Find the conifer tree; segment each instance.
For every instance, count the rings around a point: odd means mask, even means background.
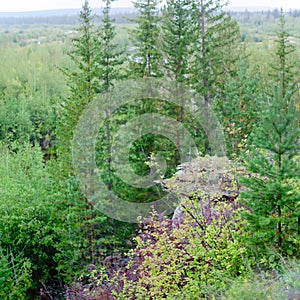
[[[274,66],[275,76],[273,73],[273,96],[267,98],[262,116],[262,121],[252,134],[252,149],[246,159],[246,167],[254,176],[244,178],[240,181],[249,189],[241,194],[240,201],[248,207],[249,211],[245,215],[251,235],[249,241],[251,246],[256,245],[260,253],[264,253],[267,249],[274,248],[284,255],[294,255],[299,256],[299,218],[300,214],[299,207],[300,195],[293,185],[293,180],[299,180],[300,168],[298,159],[299,153],[299,143],[300,135],[298,123],[299,113],[295,105],[295,93],[293,77],[291,70],[291,66],[287,64],[290,53],[289,48],[282,15],[280,20],[281,32],[279,33],[276,51],[277,62]]]
[[[103,9],[103,13],[99,35],[99,42],[101,50],[98,54],[98,63],[100,67],[100,71],[101,91],[107,92],[112,85],[113,87],[114,81],[118,80],[122,78],[120,66],[123,64],[124,60],[122,57],[123,51],[118,49],[118,45],[114,43],[114,39],[116,35],[115,28],[113,23],[115,20],[111,18],[110,14],[111,4],[112,0],[104,0],[105,6]]]
[[[180,100],[182,92],[183,83],[187,83],[188,69],[188,65],[191,54],[190,50],[192,41],[191,27],[192,3],[190,0],[167,0],[162,12],[160,42],[160,48],[162,55],[162,69],[165,76],[174,82],[172,94]],[[185,104],[182,98],[181,105],[168,107],[168,114],[175,118],[180,122],[185,122]],[[177,129],[176,140],[177,148],[182,143],[181,138],[184,135]],[[180,160],[179,152],[173,163],[175,166]]]
[[[130,56],[130,77],[135,78],[142,78],[147,79],[147,88],[149,95],[152,95],[152,83],[151,78],[157,77],[161,77],[162,73],[161,68],[161,53],[158,46],[158,41],[160,30],[159,21],[160,23],[159,10],[158,6],[161,0],[135,0],[133,3],[138,12],[138,16],[134,19],[130,19],[136,23],[136,28],[130,31],[131,39],[133,45],[132,52]],[[146,153],[147,157],[154,152],[155,144],[155,139],[153,135],[149,134],[147,135],[136,143],[138,149],[142,149],[142,153]],[[140,114],[153,112],[155,109],[155,101],[152,99],[142,99],[138,102],[140,106],[139,111]],[[149,167],[145,165],[143,160],[144,169]]]
[[[219,117],[220,122],[222,123],[227,143],[227,154],[233,158],[238,155],[247,148],[248,142],[248,138],[252,131],[254,126],[259,122],[261,110],[261,103],[262,103],[264,87],[261,82],[262,77],[256,69],[250,71],[249,64],[250,62],[245,58],[241,58],[237,63],[236,76],[231,76],[224,85],[220,94],[215,97],[213,105],[214,109]]]
[[[138,0],[133,2],[134,6],[138,11],[139,15],[134,21],[137,23],[137,28],[131,31],[131,37],[134,48],[130,66],[133,77],[140,77],[144,78],[157,77],[161,75],[160,65],[161,61],[161,55],[157,45],[159,33],[159,20],[160,22],[158,6],[161,0]]]
[[[216,95],[220,96],[228,78],[234,75],[235,71],[235,64],[239,56],[240,37],[239,28],[236,22],[232,20],[229,14],[223,11],[224,5],[221,0],[193,0],[192,28],[194,33],[193,39],[192,50],[193,55],[191,56],[189,81],[194,89],[204,97],[204,115],[208,115],[209,105],[214,103]],[[208,140],[206,139],[204,148],[206,153],[210,151]]]
[[[112,136],[118,128],[115,123],[114,115],[111,115],[110,100],[110,95],[113,91],[115,85],[117,81],[122,80],[125,76],[125,72],[123,68],[123,64],[125,59],[124,52],[115,42],[116,33],[114,24],[115,20],[110,16],[111,8],[111,4],[114,0],[103,0],[104,6],[99,30],[97,32],[98,36],[97,41],[100,50],[97,57],[97,62],[99,69],[99,80],[101,97],[105,99],[103,109],[105,116],[104,128],[100,128],[100,135],[97,144],[97,166],[102,169],[103,179],[106,183],[106,188],[114,193],[122,192],[122,184],[119,182],[116,183],[116,177],[111,163],[112,141]],[[98,211],[94,214],[99,217],[96,223],[96,244],[98,249],[104,250],[106,255],[115,250],[113,246],[118,245],[118,249],[121,253],[127,247],[126,242],[135,229],[135,225],[124,223],[105,216]],[[116,119],[120,118],[120,115],[116,114]]]
[[[191,27],[191,21],[192,4],[190,0],[167,0],[166,5],[163,10],[161,34],[161,49],[164,59],[163,66],[166,71],[166,75],[170,78],[175,80],[178,82],[184,82],[188,74],[188,62],[191,54],[190,51],[190,46],[192,42]]]
[[[194,88],[203,95],[207,103],[211,103],[214,96],[220,89],[227,76],[232,75],[235,69],[235,63],[238,58],[238,52],[234,50],[239,45],[240,39],[239,27],[235,21],[233,21],[229,14],[223,11],[224,5],[221,0],[195,0],[193,3],[193,18],[192,22],[194,32],[193,57],[191,65],[191,82]]]
[[[78,237],[80,241],[78,244],[80,248],[81,254],[88,263],[95,263],[96,255],[95,242],[96,228],[95,229],[96,218],[93,206],[81,192],[74,177],[72,161],[72,149],[73,135],[77,124],[81,115],[86,107],[100,91],[99,70],[99,65],[97,61],[100,49],[97,39],[94,20],[94,16],[87,0],[85,0],[81,9],[79,19],[80,24],[78,30],[78,36],[72,39],[72,49],[68,54],[75,66],[74,70],[65,69],[61,69],[64,74],[67,78],[71,94],[62,101],[62,114],[58,128],[58,159],[60,166],[60,171],[59,175],[64,178],[66,186],[73,186],[79,196],[73,200],[72,207],[70,214],[77,215],[76,220],[82,228],[82,236]],[[100,224],[106,223],[106,217],[96,220]]]
[[[108,91],[109,87],[117,76],[115,69],[117,55],[114,51],[115,47],[111,42],[114,37],[114,30],[109,15],[109,10],[110,2],[107,2],[103,12],[102,26],[99,33],[96,29],[92,12],[87,0],[83,4],[80,14],[80,25],[78,31],[78,36],[72,40],[73,48],[69,55],[75,66],[75,70],[70,71],[66,69],[62,70],[68,79],[70,88],[70,96],[63,100],[63,110],[58,133],[59,139],[59,160],[61,167],[61,172],[68,183],[76,186],[77,192],[80,195],[77,200],[72,203],[72,211],[76,211],[77,217],[82,228],[82,240],[81,244],[84,244],[81,249],[84,253],[85,260],[89,263],[95,264],[98,258],[99,250],[104,252],[114,242],[112,238],[108,238],[112,233],[112,225],[108,223],[108,218],[95,210],[93,204],[80,192],[78,187],[74,178],[72,162],[72,148],[73,134],[80,117],[86,107],[99,93]],[[96,246],[99,242],[98,238],[99,232],[106,237],[101,240],[101,248]],[[109,135],[109,128],[105,128],[108,135]],[[105,106],[102,110],[106,110]]]
[[[102,151],[106,158],[106,165],[108,180],[107,184],[110,191],[112,187],[111,152],[111,129],[109,123],[109,94],[110,90],[113,86],[115,81],[121,79],[121,66],[124,60],[122,57],[122,52],[117,49],[118,45],[114,44],[115,32],[115,28],[113,24],[114,20],[110,17],[111,0],[104,0],[105,6],[103,10],[103,16],[101,21],[101,25],[99,35],[99,43],[101,51],[99,53],[98,58],[98,62],[100,69],[99,77],[100,77],[101,88],[101,92],[105,94],[105,103],[106,103],[104,108],[107,121],[106,120],[105,127],[105,140],[102,145]]]
[[[64,99],[61,105],[62,107],[61,118],[59,123],[57,136],[59,140],[58,151],[59,156],[62,166],[63,173],[68,175],[72,174],[71,151],[71,146],[74,130],[81,114],[86,106],[100,90],[98,77],[99,71],[97,62],[98,53],[100,50],[96,40],[94,18],[91,9],[87,0],[83,4],[79,19],[80,23],[78,30],[78,36],[72,39],[72,50],[68,53],[75,66],[75,70],[61,69],[67,78],[70,89],[70,95]]]
[[[288,39],[289,35],[285,28],[286,23],[283,10],[281,9],[279,22],[280,30],[276,41],[275,60],[271,66],[272,70],[271,69],[270,79],[272,80],[273,84],[270,89],[274,86],[282,85],[282,96],[284,97],[289,89],[295,94],[297,87],[296,81],[297,65],[297,57],[295,54],[295,47],[290,43]]]

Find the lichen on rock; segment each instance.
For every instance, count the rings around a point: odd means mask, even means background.
[[[191,212],[192,208],[204,217],[209,224],[212,219],[218,217],[219,213],[216,208],[217,203],[222,202],[228,202],[232,203],[233,208],[237,207],[234,201],[238,196],[241,190],[241,187],[238,182],[238,173],[244,173],[244,168],[236,167],[233,161],[230,161],[227,157],[207,156],[204,157],[198,157],[192,161],[181,164],[178,168],[177,172],[172,178],[163,180],[161,182],[165,190],[176,194],[181,200],[181,205],[177,207],[174,213],[173,220],[175,224],[183,223],[182,222],[187,210],[186,204],[190,206],[189,212]]]

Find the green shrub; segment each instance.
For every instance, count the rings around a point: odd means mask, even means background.
[[[222,298],[228,300],[232,300],[239,299],[248,300],[275,299],[273,300],[299,299],[300,295],[300,272],[299,261],[291,261],[283,262],[283,268],[280,272],[274,271],[266,273],[261,273],[253,274],[247,278],[235,280],[231,285],[229,289]]]
[[[7,299],[12,300],[25,299],[27,290],[32,286],[31,273],[31,265],[29,261],[25,259],[20,259],[19,256],[16,260],[11,252],[8,256],[0,245],[0,299],[5,300]]]
[[[242,225],[233,212],[230,219],[225,219],[226,211],[232,208],[225,203],[216,203],[213,209],[219,213],[217,217],[210,221],[200,214],[192,213],[197,218],[186,218],[183,224],[174,228],[171,221],[167,219],[156,221],[152,220],[143,230],[141,235],[136,238],[137,246],[126,269],[132,271],[130,276],[126,276],[122,296],[118,295],[119,299],[162,299],[167,297],[177,299],[193,299],[210,298],[211,292],[225,290],[229,280],[246,272],[244,258],[246,253],[243,244],[235,237],[242,232]]]

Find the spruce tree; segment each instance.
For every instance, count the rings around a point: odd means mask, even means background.
[[[290,53],[288,47],[282,14],[281,19],[281,31],[278,37],[276,52],[277,61],[272,68],[275,72],[272,77],[274,81],[272,97],[266,96],[267,100],[262,115],[262,121],[252,134],[252,149],[245,159],[247,169],[254,175],[242,178],[241,183],[249,189],[243,192],[240,197],[241,203],[245,204],[249,210],[245,215],[251,235],[249,239],[250,245],[256,246],[261,254],[271,248],[275,249],[284,255],[294,255],[299,256],[299,217],[300,213],[299,208],[300,195],[292,182],[299,180],[300,168],[298,159],[299,155],[299,143],[300,135],[298,122],[299,114],[295,104],[295,84],[291,70],[291,66],[287,64]]]
[[[156,101],[150,98],[153,94],[152,87],[152,78],[157,77],[161,77],[162,73],[161,68],[161,53],[158,46],[160,29],[160,24],[159,10],[158,6],[161,0],[135,0],[133,3],[138,12],[138,16],[134,19],[132,21],[136,22],[136,28],[130,31],[131,39],[133,45],[132,52],[130,56],[130,78],[140,78],[147,79],[147,89],[150,99],[140,99],[139,103],[139,114],[149,113],[155,111]],[[154,153],[155,145],[155,138],[151,133],[138,140],[136,144],[139,153],[141,148],[144,156],[141,163],[145,166],[141,169],[149,169],[145,164],[145,152],[147,157]],[[151,115],[150,120],[153,119]],[[136,160],[139,161],[140,157]]]
[[[238,52],[233,50],[239,45],[240,39],[239,27],[235,21],[233,21],[229,14],[223,11],[224,5],[221,0],[195,0],[193,3],[193,24],[194,29],[193,60],[191,66],[191,71],[192,75],[191,82],[196,90],[201,92],[207,102],[211,102],[213,97],[217,92],[220,85],[226,76],[231,74],[234,70],[234,64],[238,58]]]
[[[110,15],[111,4],[112,0],[104,0],[105,5],[103,12],[99,34],[99,43],[101,51],[99,53],[98,58],[98,62],[100,70],[99,74],[101,86],[101,92],[105,94],[105,106],[104,108],[106,117],[105,130],[105,140],[102,141],[102,153],[105,157],[107,174],[107,181],[108,189],[111,190],[112,186],[111,154],[111,129],[109,123],[110,114],[109,105],[109,94],[116,80],[122,79],[121,71],[122,73],[121,66],[124,60],[122,56],[122,51],[118,49],[118,45],[113,42],[116,35],[115,31],[114,22]]]
[[[139,15],[134,21],[137,23],[137,28],[131,31],[131,37],[134,48],[130,64],[131,74],[132,77],[148,78],[153,77],[159,77],[161,74],[160,66],[161,60],[161,55],[157,45],[160,30],[159,25],[159,20],[160,22],[158,5],[161,0],[138,0],[133,2],[134,6],[138,11]]]
[[[69,185],[75,185],[74,189],[78,189],[79,196],[76,203],[72,203],[72,210],[76,211],[79,223],[82,228],[82,238],[85,239],[83,249],[85,260],[89,263],[95,264],[101,256],[107,254],[108,249],[118,240],[113,233],[115,227],[106,216],[95,210],[94,205],[81,192],[74,178],[72,162],[72,148],[73,134],[80,117],[87,105],[97,97],[100,93],[108,93],[109,88],[118,77],[117,65],[120,64],[118,60],[119,53],[116,52],[116,47],[112,42],[115,35],[113,26],[109,15],[110,1],[106,1],[106,6],[103,11],[103,16],[100,31],[96,29],[93,16],[92,11],[87,0],[83,4],[80,14],[80,25],[78,31],[78,36],[72,40],[73,47],[69,55],[75,66],[75,70],[62,70],[66,76],[69,82],[70,92],[70,96],[63,100],[63,113],[60,121],[59,132],[59,161],[61,165],[61,172]],[[107,145],[110,145],[110,129],[107,124],[105,129]],[[102,156],[109,157],[109,148],[105,146],[105,152],[101,153]],[[104,112],[108,112],[107,107],[103,107]],[[89,153],[86,153],[86,159],[89,159]],[[97,238],[102,235],[101,241]],[[108,175],[111,171],[108,167]]]
[[[216,95],[221,95],[223,87],[230,76],[233,76],[235,72],[235,64],[239,56],[240,37],[239,28],[236,22],[232,20],[229,14],[223,11],[224,5],[221,0],[193,0],[193,7],[192,24],[194,34],[192,48],[193,54],[190,63],[190,73],[189,80],[193,88],[204,97],[205,105],[204,109],[208,115],[209,107],[215,99]],[[205,152],[210,152],[208,141],[205,141]]]
[[[80,116],[88,103],[92,101],[94,97],[100,90],[98,77],[99,71],[97,61],[98,53],[100,50],[96,39],[94,19],[91,9],[87,0],[83,4],[79,19],[80,24],[78,30],[78,36],[72,39],[72,49],[68,54],[75,66],[74,70],[63,68],[61,69],[67,79],[70,90],[70,94],[68,97],[64,98],[61,104],[61,116],[58,128],[57,137],[58,135],[58,152],[59,158],[62,164],[62,168],[63,174],[67,175],[72,174],[71,151],[71,146],[73,135],[73,133]]]
[[[104,0],[105,7],[103,9],[103,14],[99,34],[99,43],[101,51],[98,54],[98,62],[100,69],[100,73],[101,91],[107,92],[113,85],[115,81],[121,79],[122,77],[121,73],[122,71],[120,66],[123,64],[124,60],[123,55],[123,51],[118,49],[118,45],[114,41],[115,35],[116,37],[115,27],[113,23],[115,20],[111,18],[110,13],[112,0]]]
[[[68,213],[71,216],[77,216],[72,219],[73,226],[78,226],[82,227],[82,236],[78,237],[77,243],[80,253],[85,259],[87,263],[95,263],[96,256],[95,241],[95,225],[96,221],[93,206],[81,192],[74,176],[72,161],[72,145],[74,132],[77,124],[86,106],[93,100],[95,96],[100,90],[98,75],[99,71],[97,61],[97,57],[99,49],[96,39],[94,16],[87,0],[85,0],[79,15],[79,26],[76,37],[72,39],[72,49],[68,54],[74,64],[74,69],[60,68],[67,79],[70,91],[70,95],[62,100],[61,107],[61,116],[59,122],[57,135],[58,137],[58,153],[59,173],[55,174],[62,177],[62,182],[64,182],[64,186],[77,196],[70,199],[66,196],[69,202],[70,207]],[[98,218],[99,223],[107,221],[105,217],[101,221]]]
[[[115,20],[110,16],[112,0],[103,0],[104,6],[99,30],[97,32],[98,36],[97,41],[100,51],[98,52],[97,61],[99,69],[100,97],[105,99],[103,109],[106,119],[103,128],[100,128],[99,137],[96,148],[97,154],[97,165],[102,171],[102,180],[104,180],[108,191],[119,195],[125,188],[114,174],[111,161],[112,149],[112,137],[119,129],[117,124],[123,116],[117,113],[111,115],[112,105],[110,96],[114,89],[114,85],[125,77],[125,72],[123,66],[125,59],[124,51],[115,41],[116,33],[114,24]],[[96,246],[107,255],[116,250],[116,244],[120,253],[129,246],[126,243],[135,229],[135,225],[122,222],[113,219],[102,215],[99,211],[95,211],[102,224],[98,221],[96,224],[97,233],[96,238]],[[105,201],[104,198],[100,201]]]
[[[224,85],[220,94],[215,96],[213,107],[223,126],[223,130],[225,135],[227,148],[227,155],[235,159],[239,154],[247,148],[248,142],[248,138],[254,127],[260,119],[261,107],[263,96],[264,87],[262,83],[262,76],[257,69],[251,70],[249,61],[245,58],[241,58],[237,63],[236,76],[230,76]]]
[[[190,0],[167,0],[166,4],[163,10],[161,34],[161,49],[164,60],[163,65],[166,75],[170,78],[179,82],[185,82],[188,74],[188,62],[190,58],[190,46],[192,42],[191,25],[192,4]]]
[[[162,12],[160,42],[160,49],[163,57],[162,64],[162,69],[164,74],[168,79],[173,81],[173,87],[172,94],[177,97],[179,101],[183,96],[183,83],[187,83],[187,77],[189,72],[188,67],[191,51],[190,46],[192,42],[191,26],[192,4],[191,0],[167,0]],[[183,98],[180,105],[172,105],[165,109],[166,113],[176,119],[181,123],[185,121],[185,104]],[[177,130],[177,134],[176,143],[178,148],[182,143],[181,138],[183,135],[182,131]],[[179,152],[174,158],[173,164],[176,165],[180,160]]]
[[[297,89],[296,79],[297,69],[297,56],[295,52],[295,47],[290,43],[288,39],[289,35],[285,28],[286,23],[283,10],[281,8],[279,23],[280,29],[276,43],[275,57],[274,62],[271,66],[270,78],[273,82],[273,86],[271,83],[271,93],[272,91],[272,87],[275,86],[282,85],[282,96],[284,97],[288,91],[286,90],[290,90],[294,93],[294,97]]]

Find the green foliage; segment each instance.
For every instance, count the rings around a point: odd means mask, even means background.
[[[271,65],[272,69],[271,78],[274,86],[281,85],[282,87],[282,95],[284,98],[287,92],[288,94],[288,88],[291,92],[295,92],[297,88],[295,80],[297,72],[297,58],[295,55],[295,48],[289,41],[289,35],[285,28],[285,20],[283,10],[281,10],[279,23],[280,29],[277,38],[276,42],[275,59],[275,63]]]
[[[195,203],[188,206],[189,201],[184,203],[187,208],[187,215],[194,216],[191,218],[187,217],[183,224],[178,227],[171,228],[168,220],[157,221],[145,226],[141,236],[136,237],[137,247],[132,253],[132,260],[127,267],[135,270],[135,279],[129,279],[124,283],[123,294],[119,299],[126,299],[134,297],[138,299],[195,299],[209,297],[209,291],[221,291],[226,287],[228,279],[233,278],[245,272],[244,263],[245,249],[240,241],[236,237],[240,234],[242,229],[240,221],[233,214],[231,220],[225,217],[228,207],[225,203],[216,204],[212,210],[223,217],[208,222],[197,209]],[[136,263],[138,259],[142,259],[140,263]]]
[[[193,1],[193,16],[192,21],[194,35],[193,40],[191,66],[191,76],[190,81],[196,91],[201,93],[205,98],[206,102],[211,102],[226,80],[228,76],[233,75],[235,68],[235,63],[240,53],[234,49],[239,48],[240,37],[239,28],[236,22],[232,20],[229,14],[222,10],[224,6],[223,1],[203,0],[198,1]]]
[[[298,123],[299,113],[296,108],[294,99],[295,89],[291,68],[287,63],[289,52],[287,44],[286,35],[282,26],[282,33],[279,37],[277,51],[278,63],[276,69],[279,86],[275,87],[272,97],[267,99],[262,116],[262,121],[252,134],[252,149],[245,159],[247,169],[255,175],[241,179],[241,183],[249,189],[241,194],[240,200],[249,208],[249,212],[245,215],[251,232],[250,243],[258,246],[259,254],[265,254],[266,249],[273,248],[285,255],[297,255],[299,244],[297,237],[299,233],[299,206],[300,194],[289,181],[299,179],[300,167],[297,158],[299,154],[299,142],[300,132]],[[284,26],[283,18],[280,25]]]
[[[5,103],[1,103],[0,122],[0,139],[5,142],[9,144],[16,142],[24,143],[29,141],[31,136],[33,132],[33,125],[30,119],[29,111],[25,101],[21,104],[20,101],[16,101],[10,100]]]
[[[86,105],[91,102],[94,97],[100,91],[99,76],[98,77],[99,69],[97,61],[99,48],[95,31],[94,17],[87,1],[85,1],[82,8],[79,19],[80,23],[77,33],[77,36],[72,39],[72,49],[68,54],[74,64],[73,68],[61,68],[62,72],[67,78],[71,93],[68,97],[64,97],[60,104],[61,108],[61,116],[57,131],[59,146],[58,148],[59,156],[62,166],[61,172],[68,176],[68,175],[72,174],[71,159],[71,144],[73,136],[73,132],[82,113]]]
[[[0,117],[0,140],[4,142],[13,149],[19,144],[30,142],[32,145],[37,144],[41,146],[43,150],[48,151],[54,146],[55,142],[56,114],[54,106],[50,102],[42,106],[39,100],[35,98],[23,99],[21,98],[17,100],[13,99],[6,100],[6,102],[0,103],[1,108]]]
[[[103,156],[106,163],[106,176],[109,191],[112,187],[111,150],[112,129],[110,126],[109,118],[111,117],[109,109],[109,93],[112,91],[114,83],[124,77],[122,73],[122,65],[124,61],[124,55],[123,51],[118,50],[118,45],[113,41],[116,35],[114,21],[110,16],[111,4],[111,0],[105,0],[105,7],[103,10],[103,16],[99,33],[99,37],[98,41],[100,50],[97,59],[99,65],[100,75],[99,73],[100,88],[101,92],[106,93],[105,106],[103,109],[105,112],[106,121],[105,125],[105,138],[103,139],[101,156]]]
[[[133,20],[137,23],[137,27],[132,30],[131,33],[132,43],[134,47],[130,64],[131,74],[132,78],[147,77],[159,77],[161,74],[160,66],[161,54],[158,48],[159,24],[160,18],[158,14],[158,5],[161,0],[138,0],[133,2],[134,6],[138,11],[139,15]]]
[[[277,8],[276,19],[271,11],[251,12],[247,11],[243,12],[231,12],[232,17],[237,21],[241,29],[242,35],[245,42],[255,43],[257,47],[263,42],[272,41],[276,35],[279,29],[278,21],[280,18],[280,11]],[[287,22],[286,29],[296,41],[299,37],[300,19],[298,13],[294,15],[291,13],[284,12],[284,15]]]
[[[267,299],[281,300],[290,299],[297,299],[300,295],[300,291],[299,276],[300,272],[299,267],[299,261],[295,260],[289,261],[282,261],[281,264],[283,264],[283,269],[279,272],[270,273],[262,274],[250,274],[249,278],[238,279],[233,282],[222,298],[229,300],[241,299],[245,300],[249,300],[256,299],[254,300]]]
[[[64,190],[70,191],[65,195],[70,206],[68,216],[75,227],[75,232],[80,234],[80,238],[74,236],[69,242],[69,246],[76,244],[75,248],[78,252],[73,253],[70,247],[60,255],[60,267],[65,266],[69,271],[68,261],[73,256],[76,262],[83,264],[98,264],[105,255],[109,255],[116,248],[122,251],[125,243],[135,227],[112,220],[95,209],[92,203],[82,194],[74,176],[72,166],[72,146],[73,134],[80,117],[87,105],[100,93],[108,92],[109,88],[113,86],[114,81],[121,78],[119,71],[122,60],[116,44],[114,44],[115,32],[113,21],[110,17],[110,1],[106,1],[99,30],[96,27],[95,18],[87,0],[85,1],[80,14],[80,25],[77,32],[77,37],[73,38],[73,46],[69,54],[74,64],[74,69],[61,69],[69,80],[70,94],[61,104],[62,108],[62,117],[59,122],[58,133],[59,140],[58,151],[59,171],[54,171],[63,181]],[[106,125],[102,150],[100,155],[105,163],[107,178],[110,185],[110,128]],[[107,113],[106,117],[109,118],[109,110],[103,106],[103,110]]]
[[[222,124],[227,144],[227,156],[236,157],[247,147],[248,142],[248,138],[252,131],[254,126],[259,122],[262,103],[262,93],[263,87],[258,83],[261,81],[261,77],[257,71],[257,69],[252,71],[249,70],[250,61],[242,59],[237,62],[236,72],[236,76],[230,77],[224,86],[221,95],[218,95],[214,100],[214,109]]]
[[[205,103],[205,109],[209,109],[209,105],[213,104],[216,96],[222,97],[223,88],[229,78],[235,74],[236,70],[236,62],[240,55],[240,36],[238,24],[223,10],[224,5],[223,1],[203,0],[192,1],[192,8],[191,21],[192,25],[190,29],[192,33],[191,40],[192,42],[190,51],[191,55],[189,59],[189,72],[188,79],[189,83],[200,95],[204,97]],[[204,154],[209,154],[210,148],[206,140]]]
[[[246,186],[249,190],[242,193],[240,199],[251,211],[245,216],[249,223],[249,229],[252,234],[251,240],[254,245],[258,245],[262,255],[264,247],[274,247],[283,254],[296,255],[299,244],[297,241],[297,237],[299,230],[298,226],[299,210],[298,206],[300,194],[288,183],[292,179],[298,178],[299,174],[299,163],[295,160],[299,150],[299,146],[298,142],[299,138],[298,115],[293,102],[288,94],[283,99],[281,89],[278,88],[263,114],[264,119],[258,128],[254,131],[251,151],[245,159],[247,169],[254,174],[254,176],[241,179],[241,183]]]
[[[56,180],[53,176],[52,168],[57,169],[57,162],[50,162],[49,166],[45,166],[43,160],[42,150],[28,146],[19,146],[18,153],[10,153],[4,146],[1,150],[0,174],[1,178],[0,187],[0,210],[1,262],[5,275],[1,287],[8,291],[13,283],[17,291],[28,296],[19,298],[33,297],[41,287],[58,288],[57,283],[62,280],[69,282],[73,280],[74,276],[79,276],[86,271],[86,265],[92,262],[97,263],[116,248],[120,248],[124,245],[120,241],[127,238],[130,233],[120,229],[120,224],[107,222],[107,217],[100,214],[96,214],[84,200],[75,180],[70,179],[63,183]]]
[[[12,252],[5,253],[0,244],[0,295],[1,299],[6,300],[11,300],[26,299],[26,292],[32,285],[31,271],[32,269],[31,263],[27,260],[19,257],[15,258]]]
[[[161,50],[163,54],[164,61],[163,66],[166,70],[168,77],[179,82],[183,82],[188,73],[188,61],[190,57],[190,44],[192,43],[191,22],[191,2],[188,0],[168,0],[163,10],[161,34],[160,41],[161,39]]]
[[[57,97],[66,91],[65,87],[65,83],[59,72],[54,66],[55,63],[62,63],[62,49],[53,45],[27,46],[22,48],[16,47],[12,49],[1,44],[2,61],[1,59],[0,86],[0,105],[1,109],[0,118],[0,140],[8,144],[12,149],[14,144],[27,142],[40,145],[44,151],[48,151],[55,146],[55,134],[57,111]]]
[[[100,68],[100,74],[99,78],[102,86],[101,91],[106,91],[112,86],[114,81],[122,78],[121,74],[121,70],[120,66],[122,65],[124,60],[122,57],[123,51],[118,50],[118,45],[114,42],[116,35],[115,27],[113,23],[115,21],[110,17],[111,4],[110,0],[105,1],[105,7],[103,10],[103,15],[99,32],[99,37],[100,49],[97,60],[99,64]]]
[[[180,162],[180,156],[175,144],[167,138],[163,136],[155,134],[145,134],[134,141],[131,146],[128,158],[132,168],[140,177],[149,174],[150,166],[153,162],[152,157],[158,155],[166,162],[166,172],[160,175],[168,179],[176,172],[176,167]],[[181,111],[179,106],[156,99],[146,99],[137,100],[133,103],[126,104],[114,112],[110,117],[108,122],[111,136],[116,136],[119,130],[131,120],[145,113],[151,113],[158,114],[164,112],[164,114],[180,120],[181,115]],[[140,203],[153,201],[161,198],[165,193],[160,185],[158,184],[145,188],[139,188],[123,182],[114,172],[112,168],[111,177],[111,187],[113,192],[121,198],[127,201]],[[98,168],[104,173],[103,180],[108,183],[109,179],[107,172],[106,173],[108,155],[107,150],[107,144],[106,129],[105,127],[100,130],[96,148],[97,154],[96,159]],[[185,113],[184,126],[193,135],[195,143],[199,146],[199,150],[203,148],[203,138],[204,134],[199,125],[197,120],[189,113]],[[126,166],[119,166],[120,170],[125,173],[129,173]],[[125,140],[130,137],[130,132],[128,132],[129,136],[122,136]]]
[[[240,43],[239,27],[224,10],[222,1],[207,0],[168,0],[160,17],[158,9],[159,0],[139,0],[134,4],[139,13],[134,24],[115,28],[109,0],[104,3],[103,15],[99,25],[86,0],[80,15],[78,28],[72,25],[50,25],[54,22],[75,22],[75,16],[46,18],[14,19],[17,24],[0,26],[0,178],[0,299],[33,299],[38,297],[39,288],[44,288],[45,297],[56,299],[60,297],[62,286],[73,281],[75,276],[89,283],[74,297],[113,298],[105,289],[111,285],[119,298],[191,299],[208,298],[243,299],[299,299],[299,273],[297,261],[281,270],[271,273],[248,274],[244,260],[248,255],[244,246],[245,241],[249,251],[256,251],[258,267],[279,267],[277,251],[286,256],[299,256],[299,201],[300,197],[299,158],[299,104],[296,86],[298,79],[295,48],[299,53],[299,10],[284,14],[278,10],[261,13],[231,13],[241,25],[242,40],[251,42],[244,45],[252,53],[246,58]],[[131,246],[125,244],[136,227],[113,220],[96,211],[81,192],[76,179],[72,176],[71,143],[74,129],[83,110],[100,92],[105,92],[126,74],[125,66],[130,68],[130,77],[157,77],[163,74],[180,82],[186,82],[204,96],[220,118],[227,137],[228,153],[239,159],[241,150],[248,149],[245,164],[252,175],[241,181],[248,188],[241,196],[241,200],[250,210],[243,213],[247,222],[246,233],[237,217],[224,221],[231,208],[219,203],[212,209],[223,217],[207,222],[199,213],[200,209],[193,210],[187,205],[186,213],[194,216],[177,228],[167,219],[146,225],[128,259],[119,258],[106,273],[104,258],[116,251],[123,252]],[[197,120],[179,106],[169,105],[159,100],[140,99],[133,104],[120,107],[112,116],[108,112],[105,127],[100,129],[97,144],[97,167],[107,169],[104,180],[115,194],[128,201],[147,202],[160,198],[164,192],[158,185],[147,189],[137,188],[123,182],[110,168],[110,141],[127,121],[145,113],[163,113],[183,123],[192,135],[200,151],[204,153],[208,150],[203,132]],[[147,175],[158,152],[167,163],[166,178],[173,175],[180,158],[174,143],[162,136],[148,134],[133,142],[128,159],[133,169],[140,176]],[[130,61],[123,64],[123,47],[130,47]],[[59,159],[45,162],[57,147]],[[123,264],[123,269],[116,272],[117,264]],[[127,29],[133,29],[129,41]],[[270,65],[272,49],[274,58]],[[264,90],[268,96],[261,96]]]
[[[61,238],[55,230],[60,226],[59,217],[57,214],[56,200],[60,198],[60,193],[43,165],[43,153],[38,149],[32,148],[28,145],[20,148],[17,154],[10,153],[5,148],[1,149],[1,159],[0,172],[1,176],[0,191],[0,202],[1,220],[0,224],[1,246],[4,251],[9,254],[12,271],[16,274],[14,280],[16,280],[23,275],[29,278],[25,286],[34,290],[42,282],[46,282],[49,276],[56,276],[55,269],[56,265],[54,260],[56,244]],[[9,284],[8,280],[5,284]],[[24,293],[26,289],[24,286]]]
[[[2,58],[0,65],[1,69],[0,74],[1,100],[6,101],[10,99],[30,99],[32,98],[39,99],[41,103],[48,104],[49,101],[58,97],[66,91],[65,81],[62,75],[55,67],[56,64],[63,65],[67,63],[63,54],[63,47],[58,44],[48,44],[44,45],[31,45],[24,47],[13,47],[13,51],[10,45],[0,45]]]

